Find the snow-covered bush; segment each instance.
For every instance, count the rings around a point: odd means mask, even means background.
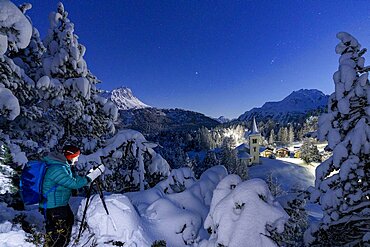
[[[365,67],[363,55],[367,49],[362,49],[358,41],[348,33],[342,32],[336,35],[340,42],[336,47],[336,53],[340,55],[339,62],[339,69],[334,74],[335,91],[330,97],[328,105],[328,113],[322,115],[319,120],[319,138],[328,140],[328,149],[333,150],[333,155],[327,160],[317,167],[315,187],[311,192],[312,201],[320,203],[323,212],[323,219],[317,224],[312,225],[305,234],[306,244],[320,246],[361,246],[370,244],[369,230],[370,226],[370,202],[369,198],[370,184],[370,88],[368,76],[369,67]]]
[[[175,247],[193,246],[197,244],[200,239],[208,238],[208,233],[202,228],[203,220],[207,215],[212,198],[213,192],[217,185],[227,174],[225,168],[221,166],[209,168],[198,181],[188,178],[193,175],[189,169],[182,168],[171,173],[173,175],[159,183],[154,187],[144,191],[126,193],[125,195],[115,194],[106,196],[105,201],[110,214],[107,215],[99,197],[93,197],[86,216],[87,224],[87,229],[83,232],[80,243],[86,243],[102,245],[114,242],[123,243],[128,246],[133,246],[150,247],[157,240],[164,240],[168,246]],[[186,188],[182,192],[171,191],[171,193],[167,193],[174,181],[175,176],[177,181],[183,181]],[[83,200],[79,207],[77,218],[81,219],[86,200]],[[76,235],[78,228],[75,226],[73,235]]]
[[[81,156],[79,160],[79,169],[88,170],[93,166],[99,164],[104,164],[107,168],[104,177],[105,190],[116,192],[142,190],[154,185],[168,176],[170,172],[170,168],[167,162],[157,153],[152,149],[157,145],[147,141],[141,133],[133,130],[120,130],[117,134],[103,143],[103,147],[91,154]]]
[[[283,232],[284,228],[284,223],[288,220],[288,216],[279,203],[275,202],[265,182],[260,179],[253,179],[242,182],[241,178],[236,175],[229,175],[222,180],[214,191],[210,211],[205,221],[204,227],[211,232],[210,240],[201,242],[200,246],[204,247],[225,246],[231,247],[248,246],[275,246],[275,243],[270,239],[270,235],[266,229],[267,224],[276,228],[279,233]]]
[[[269,172],[267,175],[265,180],[272,195],[275,197],[281,196],[286,194],[286,192],[282,187],[282,186],[278,181],[277,177],[276,176],[275,177],[273,172]]]
[[[19,212],[9,207],[4,203],[0,203],[0,246],[6,246],[13,247],[19,246],[32,247],[36,246],[30,242],[34,241],[30,239],[31,236],[23,230],[24,224],[30,226],[28,222],[32,219],[31,212],[29,216],[23,215]]]

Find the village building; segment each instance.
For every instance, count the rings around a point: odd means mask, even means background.
[[[279,147],[281,148],[276,148],[275,152],[277,157],[283,158],[288,157],[289,157],[290,153],[289,149],[284,147]]]
[[[301,152],[302,151],[298,150],[296,152],[295,150],[294,157],[295,158],[301,158]]]
[[[274,155],[274,149],[269,147],[260,147],[260,156],[268,158],[269,157],[271,156],[269,155]]]
[[[237,156],[241,164],[248,166],[250,166],[252,160],[252,156],[249,153],[249,146],[246,144],[244,143],[236,147],[237,152]]]

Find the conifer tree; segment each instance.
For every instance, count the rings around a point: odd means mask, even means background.
[[[85,151],[90,151],[97,146],[90,144],[96,140],[95,136],[106,136],[115,132],[114,122],[117,118],[118,109],[113,103],[100,97],[96,85],[99,81],[87,68],[86,62],[83,57],[86,50],[84,46],[79,44],[77,35],[74,32],[74,25],[68,18],[68,12],[64,10],[63,3],[58,4],[57,12],[52,12],[49,17],[50,21],[50,26],[47,36],[44,41],[46,51],[43,56],[43,67],[45,75],[37,82],[38,86],[46,85],[43,105],[44,109],[53,109],[49,116],[57,122],[61,123],[64,129],[64,133],[60,143],[66,142],[83,142]],[[98,146],[102,143],[97,143]]]
[[[247,166],[243,164],[238,160],[237,153],[236,149],[234,148],[235,144],[235,143],[231,137],[225,137],[221,149],[221,151],[220,164],[225,166],[230,174],[236,174],[240,176],[243,180],[247,178],[248,177],[248,173]]]
[[[16,52],[10,52],[9,55],[17,65],[24,70],[24,71],[33,81],[37,82],[40,78],[43,72],[42,63],[42,57],[46,49],[43,44],[40,37],[39,31],[33,26],[32,29],[32,34],[29,45],[25,49],[20,49]],[[25,3],[18,7],[25,15],[26,11],[32,8],[32,5]],[[26,17],[32,25],[32,21],[30,17],[26,15]]]
[[[11,15],[5,19],[11,21],[0,21],[0,35],[6,36],[8,41],[6,44],[1,43],[0,46],[6,49],[0,48],[4,52],[0,52],[0,102],[2,102],[0,112],[0,128],[6,144],[9,149],[12,156],[12,162],[18,164],[24,164],[27,160],[26,155],[31,153],[35,155],[33,158],[37,158],[47,149],[53,146],[54,140],[58,135],[60,129],[51,122],[44,118],[43,112],[38,104],[40,100],[35,83],[26,73],[25,71],[16,64],[12,58],[16,54],[22,54],[23,50],[27,50],[27,47],[30,43],[32,31],[32,26],[29,19],[12,3],[4,1],[2,7],[7,8],[6,14]]]
[[[304,141],[302,146],[301,147],[301,159],[305,161],[307,163],[316,162],[320,162],[321,160],[321,156],[317,147],[310,138],[306,138]]]
[[[315,189],[311,194],[312,200],[319,203],[323,211],[323,217],[319,224],[312,225],[306,233],[305,240],[307,244],[314,246],[362,246],[370,244],[370,213],[369,209],[370,205],[369,195],[370,187],[370,97],[370,86],[368,78],[369,67],[365,67],[363,55],[365,51],[354,37],[347,33],[341,32],[336,35],[340,42],[336,47],[336,53],[340,55],[339,68],[334,74],[335,92],[329,97],[328,113],[323,114],[319,120],[319,138],[328,140],[328,149],[333,150],[333,155],[316,169],[316,176]]]
[[[286,127],[281,127],[279,130],[278,135],[279,141],[283,144],[287,144],[288,142],[288,131]]]
[[[294,141],[294,128],[291,124],[289,127],[288,134],[288,139],[289,143],[293,143]]]
[[[274,144],[275,140],[275,133],[273,128],[270,133],[269,140],[269,144]]]
[[[294,194],[290,195],[287,200],[283,202],[283,207],[289,216],[289,220],[285,223],[284,227],[284,231],[282,233],[278,233],[274,227],[267,225],[267,229],[270,234],[272,239],[280,246],[299,247],[304,246],[304,239],[303,241],[304,232],[307,228],[308,224],[308,216],[305,207],[306,204],[305,193],[300,193],[296,195]]]

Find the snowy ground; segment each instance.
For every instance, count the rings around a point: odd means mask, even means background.
[[[288,193],[292,193],[294,189],[306,189],[310,186],[314,186],[315,178],[315,170],[319,163],[306,164],[303,160],[294,158],[281,158],[275,159],[261,158],[261,164],[253,166],[249,168],[249,178],[256,178],[267,179],[268,174],[272,174],[273,177],[276,178],[278,183],[284,191]],[[321,210],[318,205],[309,203],[306,205],[306,209],[309,215],[311,220],[314,221],[321,218],[322,214]]]
[[[315,176],[314,175],[314,171],[315,167],[312,165],[306,165],[301,159],[289,158],[281,158],[275,159],[261,158],[261,165],[255,165],[249,168],[249,178],[258,178],[265,179],[272,172],[272,176],[276,178],[278,182],[281,186],[286,192],[290,192],[292,188],[300,187],[304,189],[314,185]]]
[[[208,239],[209,235],[203,227],[204,220],[208,214],[212,199],[213,192],[221,180],[228,175],[224,166],[215,166],[203,173],[200,179],[196,180],[189,168],[184,168],[173,170],[168,178],[158,184],[153,188],[145,191],[122,194],[105,194],[105,201],[110,214],[108,216],[98,195],[93,196],[86,215],[86,221],[89,227],[83,233],[79,243],[72,246],[111,246],[117,244],[126,243],[122,246],[139,247],[150,247],[155,240],[166,240],[167,246],[176,247],[190,245],[204,239]],[[11,223],[15,216],[21,213],[9,208],[4,204],[0,204],[0,247],[27,246],[34,246],[25,241],[26,235],[19,225],[15,225]],[[70,204],[78,222],[81,220],[86,199],[80,197],[71,199]],[[32,206],[25,211],[29,222],[35,223],[37,228],[41,231],[42,216],[37,210],[37,206]],[[73,229],[71,246],[78,233],[79,225],[76,223]]]

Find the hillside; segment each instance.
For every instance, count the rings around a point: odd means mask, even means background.
[[[212,128],[220,124],[217,120],[208,117],[203,114],[196,112],[180,109],[167,109],[147,108],[142,109],[135,109],[123,111],[120,111],[120,125],[125,128],[129,128],[140,131],[145,134],[153,134],[158,133],[164,131],[193,131],[197,130],[201,127],[204,126],[208,128]]]
[[[323,112],[326,107],[327,109],[327,104],[329,96],[316,89],[303,89],[293,92],[281,101],[273,102],[267,102],[261,107],[257,107],[247,111],[238,118],[238,120],[243,121],[250,121],[255,117],[257,121],[266,121],[270,119],[280,123],[285,124],[291,122],[301,122],[309,115],[314,115],[318,112]]]

